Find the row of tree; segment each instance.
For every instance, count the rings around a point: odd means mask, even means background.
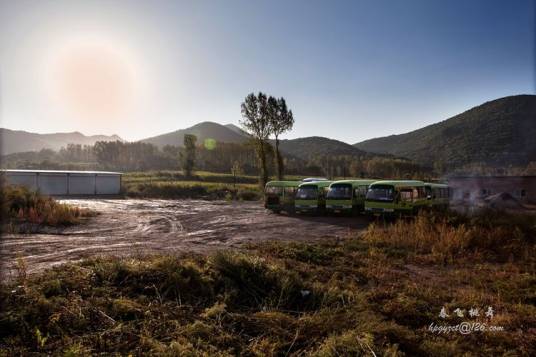
[[[36,152],[16,153],[2,157],[1,163],[4,168],[87,170],[141,171],[146,170],[178,170],[182,168],[187,174],[185,164],[190,165],[192,161],[186,160],[187,152],[185,147],[165,146],[161,149],[149,144],[113,142],[103,142],[92,146],[69,145],[58,151],[47,149]],[[420,177],[433,174],[430,169],[425,169],[411,161],[397,158],[373,157],[358,157],[354,155],[322,155],[318,154],[305,160],[292,156],[282,158],[286,174],[297,175],[335,177]],[[232,143],[218,143],[215,150],[196,143],[192,169],[222,173],[239,172],[249,175],[256,175],[260,173],[258,156],[255,147],[255,143],[236,144]],[[267,176],[273,177],[277,175],[275,148],[271,145],[266,145]],[[533,162],[528,168],[508,169],[508,174],[535,174],[536,166]],[[475,171],[475,167],[467,171],[483,173],[487,171],[482,167]]]

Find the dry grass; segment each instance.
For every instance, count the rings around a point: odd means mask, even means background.
[[[18,281],[0,289],[0,347],[6,355],[37,353],[76,355],[104,354],[221,356],[240,355],[255,356],[296,355],[337,356],[360,355],[419,356],[442,355],[513,355],[530,356],[536,354],[536,263],[531,225],[512,223],[511,232],[517,232],[511,240],[499,221],[493,234],[493,224],[482,218],[420,216],[416,221],[402,221],[383,227],[375,225],[362,237],[312,244],[271,242],[247,247],[241,252],[222,252],[209,256],[164,256],[130,259],[96,259],[56,268],[29,278],[21,267]],[[431,323],[457,324],[461,321],[477,321],[503,326],[505,331],[441,335],[426,330]],[[484,317],[460,319],[451,312],[457,307],[466,308],[492,306],[497,311],[492,321]],[[507,238],[508,251],[516,254],[514,259],[505,259],[502,249],[491,244]],[[452,316],[443,321],[438,315],[444,305]],[[528,249],[531,254],[520,254]]]
[[[65,204],[59,203],[52,198],[27,189],[23,187],[3,186],[0,193],[2,225],[5,229],[10,227],[13,228],[17,226],[32,225],[61,226],[76,224],[80,223],[83,219],[95,214],[91,211],[72,206]]]
[[[374,245],[394,249],[404,249],[420,259],[426,258],[438,262],[452,262],[459,258],[466,258],[470,256],[475,259],[484,254],[489,259],[499,260],[526,259],[529,254],[533,254],[536,232],[536,221],[534,216],[524,216],[509,214],[502,212],[486,211],[470,218],[453,213],[442,215],[436,213],[424,212],[409,221],[399,220],[391,224],[382,224],[377,222],[370,225],[363,237],[366,241]]]

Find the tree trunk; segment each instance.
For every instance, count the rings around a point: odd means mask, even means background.
[[[264,188],[268,180],[267,168],[266,157],[265,148],[265,144],[264,140],[259,140],[259,144],[258,144],[260,167],[259,184],[261,185],[261,189],[264,190]]]
[[[276,135],[275,142],[275,156],[277,172],[277,177],[279,181],[283,180],[283,162],[279,149],[279,141],[277,136]]]

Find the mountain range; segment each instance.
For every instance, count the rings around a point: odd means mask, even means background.
[[[57,150],[70,144],[92,145],[98,141],[113,141],[122,140],[119,136],[115,135],[108,136],[104,135],[97,135],[87,136],[79,132],[62,133],[40,134],[23,131],[0,128],[0,150],[3,156],[13,153],[32,151],[38,151],[44,149],[48,149]]]
[[[404,134],[389,136],[367,140],[353,145],[359,149],[374,153],[393,154],[431,165],[441,165],[445,168],[453,168],[475,163],[482,163],[493,166],[527,165],[530,161],[536,161],[536,95],[516,95],[502,98],[487,102],[441,122]]]
[[[157,136],[141,140],[143,142],[150,143],[161,148],[167,145],[182,146],[183,140],[185,134],[191,134],[196,135],[198,143],[202,143],[207,139],[213,139],[218,142],[235,143],[244,143],[251,139],[249,135],[236,125],[232,124],[223,125],[212,122],[201,122],[189,128],[172,132]],[[306,137],[297,139],[285,140],[280,140],[280,148],[282,152],[298,158],[307,160],[312,157],[320,154],[339,155],[355,155],[362,156],[368,154],[349,144],[336,140],[323,137]]]
[[[281,151],[289,155],[306,160],[317,155],[350,155],[362,157],[381,156],[387,155],[407,158],[426,166],[458,167],[466,164],[477,163],[506,166],[513,165],[525,165],[532,161],[536,161],[536,95],[518,95],[497,99],[480,105],[453,117],[408,133],[371,139],[351,145],[340,141],[323,137],[309,137],[280,141]],[[108,136],[97,135],[87,136],[77,132],[72,133],[38,134],[0,128],[1,148],[3,155],[24,151],[35,151],[45,148],[57,150],[69,143],[92,145],[95,141],[113,141],[122,139],[116,135]],[[201,122],[191,127],[140,140],[161,147],[166,145],[181,146],[185,134],[196,134],[199,144],[210,138],[218,142],[243,143],[251,138],[240,128],[233,124],[222,125],[214,122]]]
[[[140,140],[143,142],[150,143],[161,148],[166,145],[177,146],[183,146],[184,134],[191,134],[197,136],[197,143],[202,143],[207,139],[213,139],[218,142],[235,143],[242,143],[248,140],[246,134],[241,131],[241,129],[232,124],[224,125],[212,122],[201,122],[189,128],[179,130],[148,138]]]

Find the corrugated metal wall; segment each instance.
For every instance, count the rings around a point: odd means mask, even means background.
[[[80,172],[34,172],[8,171],[3,173],[8,184],[25,186],[33,190],[38,190],[43,194],[60,196],[79,195],[116,195],[120,194],[121,186],[121,174],[96,173],[90,172],[86,173]]]

